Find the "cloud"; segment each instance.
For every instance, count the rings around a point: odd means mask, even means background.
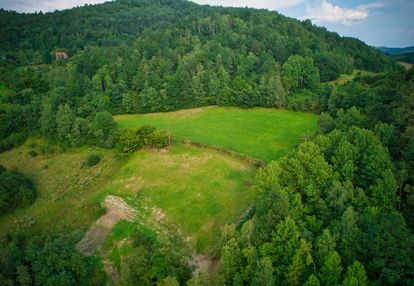
[[[250,7],[267,9],[272,10],[291,7],[305,2],[307,0],[193,0],[193,2],[200,4],[207,4],[215,6],[236,7]]]
[[[58,1],[54,0],[0,0],[0,7],[9,10],[14,10],[20,12],[32,12],[39,11],[48,12],[50,11],[66,9],[77,6],[82,6],[85,4],[94,4],[103,3],[109,0],[62,0]]]
[[[386,6],[381,2],[375,2],[362,5],[355,8],[344,8],[337,5],[334,5],[326,0],[318,0],[317,5],[308,6],[306,10],[306,16],[302,17],[302,19],[309,19],[316,23],[339,23],[348,26],[352,26],[353,23],[364,20],[369,17],[369,10],[371,9],[380,8]]]

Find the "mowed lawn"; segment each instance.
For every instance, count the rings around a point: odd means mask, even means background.
[[[317,116],[311,113],[288,111],[288,110],[260,108],[244,109],[233,107],[219,107],[215,106],[162,113],[123,115],[114,116],[119,128],[131,128],[146,125],[151,125],[163,130],[172,131],[177,140],[187,139],[196,142],[225,148],[235,152],[268,162],[281,157],[302,141],[306,135],[315,132],[317,128]]]
[[[194,243],[198,252],[207,253],[215,246],[220,237],[222,225],[236,222],[248,209],[252,204],[255,194],[251,187],[255,174],[255,167],[247,163],[217,151],[181,145],[177,145],[169,153],[162,153],[150,150],[142,150],[133,154],[132,158],[119,170],[106,191],[126,198],[130,201],[157,211],[159,219],[165,219],[170,223],[176,225],[185,238]]]

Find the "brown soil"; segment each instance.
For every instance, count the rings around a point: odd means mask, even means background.
[[[109,233],[114,225],[121,220],[125,220],[132,221],[135,216],[136,212],[133,208],[128,205],[122,198],[115,196],[107,196],[102,204],[102,205],[107,211],[107,213],[101,217],[94,223],[81,241],[76,245],[76,249],[81,253],[86,256],[90,256],[94,254],[98,249],[105,241]]]

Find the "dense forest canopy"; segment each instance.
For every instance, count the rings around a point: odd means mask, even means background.
[[[0,9],[0,152],[21,145],[28,136],[38,136],[65,149],[88,145],[111,148],[118,144],[124,152],[130,153],[145,146],[161,148],[171,144],[171,134],[148,126],[132,130],[119,131],[111,115],[123,113],[144,113],[212,105],[285,108],[319,113],[319,134],[301,145],[293,152],[259,170],[253,187],[260,194],[247,218],[241,223],[225,227],[219,248],[220,269],[213,276],[202,273],[192,277],[183,253],[170,250],[184,244],[178,237],[173,244],[163,245],[150,230],[134,233],[133,250],[122,263],[123,284],[151,285],[288,285],[413,285],[414,281],[414,212],[414,70],[402,71],[396,61],[356,39],[342,37],[307,21],[298,21],[267,10],[202,6],[182,0],[120,0],[50,13],[21,14]],[[9,238],[0,254],[0,284],[99,285],[105,280],[102,273],[93,267],[93,262],[72,251],[73,239],[61,235],[47,236],[43,234],[29,238],[21,234]],[[2,170],[2,196],[9,200],[9,181],[17,181],[24,196],[13,206],[2,204],[2,214],[20,205],[27,206],[35,200],[34,188],[30,181],[14,172]],[[342,85],[331,83],[342,74],[351,74],[355,69],[373,72],[368,75],[360,74],[354,79]],[[55,52],[67,52],[69,59],[55,59]],[[100,158],[91,158],[90,167],[100,162]],[[43,265],[50,266],[47,272],[43,271]]]

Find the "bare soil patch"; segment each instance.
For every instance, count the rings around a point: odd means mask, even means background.
[[[105,241],[113,226],[121,220],[131,221],[135,218],[136,211],[125,202],[122,198],[115,196],[110,195],[105,198],[102,205],[107,211],[107,213],[101,217],[94,223],[81,241],[76,245],[76,249],[81,253],[86,256],[90,256],[94,254]]]

